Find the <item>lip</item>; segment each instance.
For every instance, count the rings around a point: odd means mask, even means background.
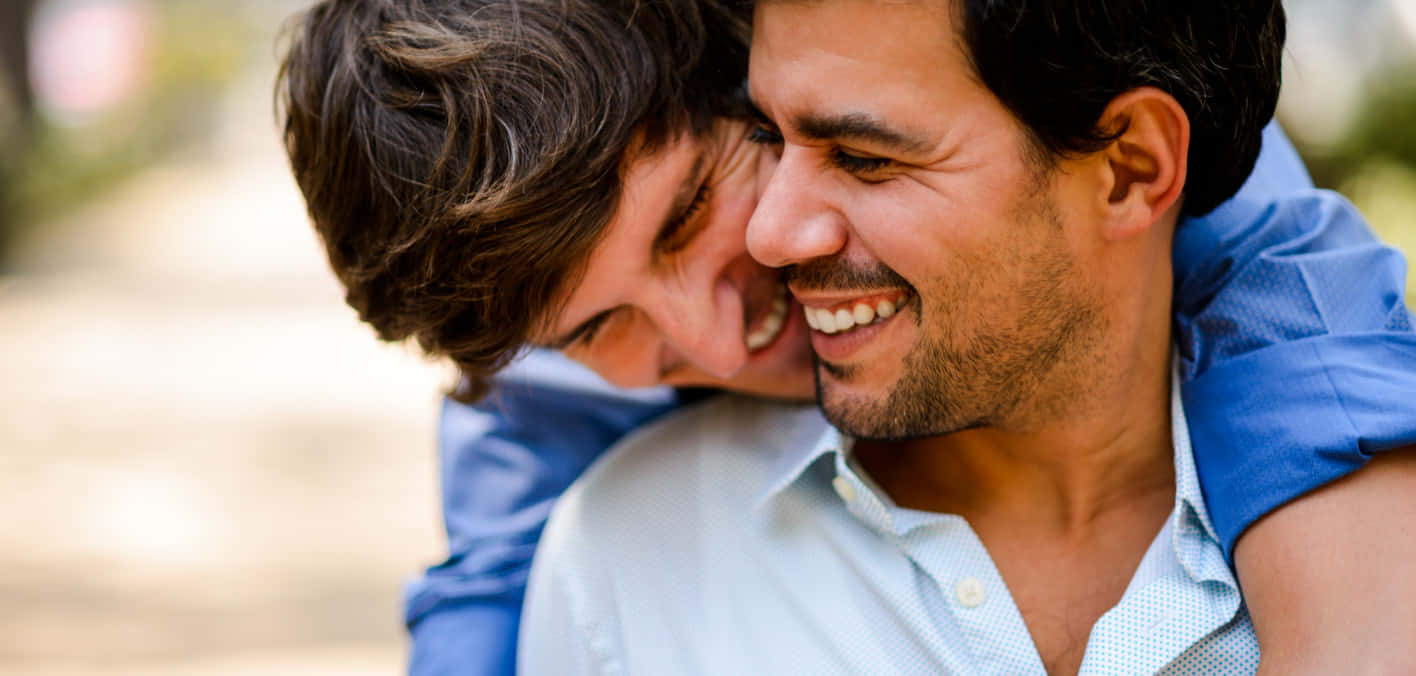
[[[876,301],[900,296],[904,296],[907,301],[912,294],[902,289],[891,289],[862,292],[838,293],[826,293],[807,291],[799,291],[789,286],[790,295],[801,304],[814,308],[824,308],[829,309],[848,304],[863,302],[873,306]]]
[[[915,298],[911,296],[888,318],[864,327],[853,329],[844,333],[828,334],[818,330],[810,330],[810,340],[813,349],[822,360],[833,363],[838,363],[861,357],[863,352],[879,338],[897,324],[898,320],[908,312],[913,311]],[[813,299],[813,305],[824,302],[820,296]],[[842,302],[861,296],[843,297]]]

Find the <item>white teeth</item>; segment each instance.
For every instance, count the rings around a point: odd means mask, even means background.
[[[841,309],[836,311],[835,317],[836,326],[838,331],[845,331],[855,327],[854,315],[849,310]]]
[[[782,313],[775,313],[767,317],[764,323],[762,330],[775,335],[777,331],[781,328],[784,322],[784,309]]]
[[[779,285],[772,303],[770,312],[761,325],[757,330],[746,336],[745,343],[749,351],[755,351],[771,343],[777,336],[785,324],[788,306],[785,286]]]
[[[853,310],[853,317],[857,325],[867,325],[873,321],[876,313],[871,307],[863,303],[858,303]]]
[[[864,303],[858,303],[849,310],[844,308],[833,311],[821,308],[802,307],[808,324],[811,328],[828,334],[832,334],[849,330],[859,326],[865,326],[893,316],[897,310],[895,302],[883,299],[874,308]]]

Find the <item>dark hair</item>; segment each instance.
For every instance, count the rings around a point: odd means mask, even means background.
[[[485,394],[488,377],[512,359],[549,315],[561,288],[575,283],[617,204],[624,161],[630,147],[651,151],[682,133],[700,133],[732,104],[746,70],[748,30],[741,13],[710,0],[324,0],[293,20],[276,90],[287,154],[332,267],[346,290],[346,300],[386,341],[414,338],[428,354],[450,356],[467,377],[454,396],[471,401]]]
[[[1030,132],[1038,146],[1054,155],[1092,152],[1106,146],[1121,130],[1097,128],[1104,108],[1121,93],[1144,86],[1154,86],[1172,95],[1188,114],[1191,135],[1183,210],[1186,215],[1204,215],[1234,194],[1249,175],[1260,150],[1262,129],[1274,115],[1280,84],[1281,51],[1285,38],[1285,15],[1280,0],[961,0],[962,41],[980,79]]]

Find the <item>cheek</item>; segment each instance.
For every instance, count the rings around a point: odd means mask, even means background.
[[[954,256],[961,245],[971,219],[968,214],[960,212],[959,205],[919,186],[880,184],[867,191],[858,191],[849,195],[844,203],[849,205],[846,214],[854,236],[870,255],[918,287],[932,276]]]

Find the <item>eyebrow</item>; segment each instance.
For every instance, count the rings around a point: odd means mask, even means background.
[[[673,226],[692,203],[697,194],[704,171],[708,153],[704,150],[700,149],[693,166],[679,186],[668,211],[656,232],[654,243],[656,247],[665,237]],[[543,346],[562,351],[578,340],[597,323],[606,320],[608,316],[623,306],[617,306],[600,312],[576,326],[560,337],[546,342]]]
[[[857,112],[835,115],[804,114],[793,117],[793,125],[803,136],[816,141],[851,139],[868,142],[912,154],[924,153],[930,145],[920,138],[890,127],[876,117],[867,113]]]

